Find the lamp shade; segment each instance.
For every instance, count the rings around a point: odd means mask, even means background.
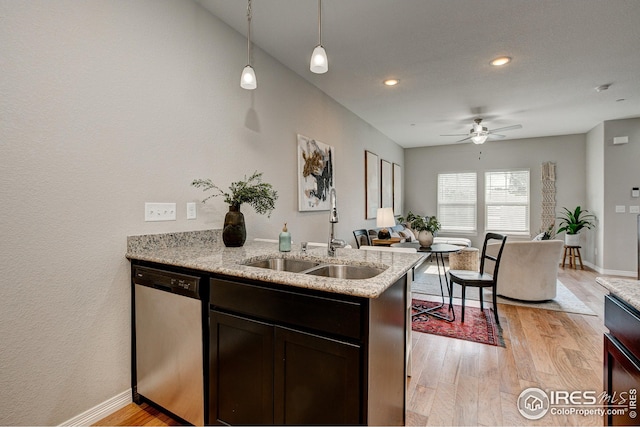
[[[255,73],[253,68],[249,64],[242,70],[241,81],[241,87],[245,89],[252,90],[257,88],[257,82]]]
[[[328,72],[328,60],[326,52],[322,45],[317,45],[313,51],[310,63],[310,71],[317,74],[322,74]]]
[[[388,207],[386,208],[379,208],[377,211],[377,227],[383,227],[381,228],[392,227],[396,225],[393,209],[394,208]]]

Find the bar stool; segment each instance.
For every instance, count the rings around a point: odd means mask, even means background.
[[[584,268],[581,256],[580,251],[581,246],[572,246],[564,245],[564,249],[562,267],[563,269],[568,255],[569,258],[569,267],[574,267],[572,268],[577,269],[576,257],[580,264],[581,269],[584,270]]]

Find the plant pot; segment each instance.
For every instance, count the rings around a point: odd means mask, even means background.
[[[568,246],[580,246],[580,235],[579,233],[577,234],[565,234],[565,245]]]
[[[425,230],[423,230],[418,233],[418,240],[422,248],[423,247],[430,247],[433,243],[433,236],[432,232]]]
[[[230,247],[242,247],[246,240],[246,229],[244,216],[240,210],[240,205],[230,205],[228,211],[225,216],[223,231],[222,236],[225,246]]]

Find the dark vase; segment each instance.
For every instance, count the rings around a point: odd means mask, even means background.
[[[246,230],[244,216],[240,211],[240,205],[230,205],[228,211],[225,216],[223,231],[222,235],[225,246],[230,247],[242,247],[246,240]]]

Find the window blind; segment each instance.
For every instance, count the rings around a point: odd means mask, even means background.
[[[477,229],[476,220],[477,216],[476,212],[477,206],[477,175],[474,171],[473,173],[454,173],[438,174],[438,184],[437,217],[441,224],[441,231],[474,233]]]
[[[530,181],[529,170],[512,170],[510,171],[499,171],[485,172],[485,230],[503,233],[529,233],[529,214],[530,210],[529,203],[530,199],[529,195]]]

